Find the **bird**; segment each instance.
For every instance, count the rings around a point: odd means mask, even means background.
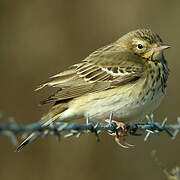
[[[82,120],[88,117],[90,121],[106,123],[110,113],[113,112],[113,121],[120,122],[126,122],[144,119],[146,115],[152,113],[160,104],[166,93],[167,82],[169,74],[169,70],[167,62],[164,56],[164,50],[170,48],[170,45],[164,44],[160,36],[149,29],[136,29],[124,35],[114,42],[98,49],[80,62],[71,66],[66,70],[51,77],[37,88],[36,91],[46,87],[52,87],[57,88],[56,92],[51,95],[42,101],[41,104],[54,103],[47,114],[43,116],[45,121],[41,122],[42,126],[47,126],[52,122],[56,121],[61,122],[70,122],[74,120]],[[33,139],[36,139],[36,133],[33,133],[28,137],[17,147],[17,151],[19,151]]]

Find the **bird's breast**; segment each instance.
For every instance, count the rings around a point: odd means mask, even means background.
[[[111,112],[113,112],[113,118],[120,121],[125,120],[141,120],[145,115],[150,113],[154,111],[159,105],[164,97],[166,88],[167,74],[163,74],[163,65],[156,66],[152,65],[148,71],[145,76],[133,83],[129,83],[119,87],[96,93],[92,93],[85,96],[80,97],[74,100],[73,101],[70,106],[71,107],[71,111],[75,114],[83,115],[84,117],[88,117],[93,120],[100,120],[108,118]]]

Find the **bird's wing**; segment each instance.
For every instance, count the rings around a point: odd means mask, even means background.
[[[41,85],[38,89],[40,89],[46,86],[59,87],[60,89],[52,95],[46,99],[42,101],[42,104],[48,103],[48,102],[65,100],[81,96],[88,93],[99,92],[110,88],[114,88],[121,85],[134,81],[141,77],[144,71],[143,60],[138,56],[128,51],[121,51],[123,52],[115,51],[104,51],[96,51],[90,55],[81,63],[73,65],[69,70],[60,73],[52,77],[45,83]]]

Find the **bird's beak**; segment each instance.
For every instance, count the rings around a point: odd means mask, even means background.
[[[158,47],[154,48],[154,52],[157,52],[165,50],[171,47],[171,46],[164,44],[160,44]]]

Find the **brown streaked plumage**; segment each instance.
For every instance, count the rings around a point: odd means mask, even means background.
[[[118,121],[122,121],[138,120],[145,117],[145,115],[150,113],[156,109],[164,97],[169,70],[162,51],[170,47],[163,44],[161,38],[150,30],[148,29],[140,29],[128,33],[113,43],[99,49],[91,54],[80,63],[72,66],[67,70],[51,77],[48,81],[43,84],[36,89],[37,90],[47,86],[59,88],[56,92],[41,102],[43,104],[51,102],[54,102],[54,105],[45,117],[52,117],[42,124],[42,126],[46,126],[51,122],[58,119],[60,121],[69,121],[77,119],[83,119],[88,116],[92,120],[101,120],[101,122],[109,117],[109,113],[113,112],[114,119]],[[32,138],[36,136],[36,134],[31,134],[17,149],[18,151],[31,141]]]

